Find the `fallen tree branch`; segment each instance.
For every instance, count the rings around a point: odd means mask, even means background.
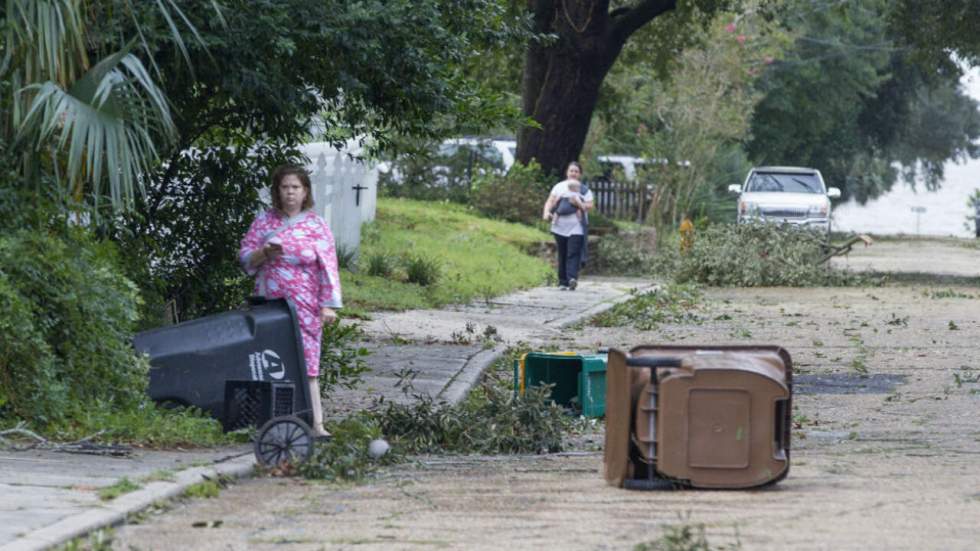
[[[71,442],[61,443],[53,442],[28,429],[21,423],[13,428],[0,431],[0,448],[16,451],[24,451],[36,449],[41,449],[59,452],[126,457],[132,455],[132,447],[116,444],[95,444],[91,440],[101,435],[105,431],[100,431],[84,438]],[[10,438],[12,436],[20,436],[22,439]],[[23,443],[24,438],[29,442]]]

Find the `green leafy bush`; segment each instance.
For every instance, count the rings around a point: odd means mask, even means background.
[[[59,420],[67,414],[68,402],[102,402],[112,407],[133,408],[143,400],[148,364],[134,353],[130,344],[139,301],[135,285],[119,274],[110,247],[92,241],[78,234],[69,239],[56,238],[41,232],[19,231],[0,239],[0,331],[0,412],[41,425]]]
[[[651,274],[654,263],[654,252],[648,247],[644,247],[631,235],[619,233],[610,233],[600,237],[598,243],[593,249],[590,245],[589,264],[589,270],[598,273],[613,275],[629,275],[634,276]]]
[[[441,276],[442,266],[438,259],[420,254],[410,255],[405,258],[405,269],[408,283],[413,283],[425,287],[433,285],[438,282]]]
[[[340,387],[351,389],[355,388],[362,380],[362,376],[369,368],[364,358],[369,355],[369,351],[359,344],[367,338],[359,324],[342,324],[338,323],[324,325],[321,343],[320,374],[321,393],[324,398],[328,397],[333,389]]]
[[[475,178],[471,195],[471,203],[481,212],[490,217],[532,225],[537,224],[541,217],[542,208],[550,190],[549,179],[537,163],[533,162],[527,165],[515,163],[507,174],[503,176],[492,174],[485,175]]]
[[[855,274],[833,268],[817,262],[826,254],[823,237],[808,230],[794,226],[767,224],[726,224],[709,226],[696,234],[690,251],[680,256],[674,277],[678,283],[691,282],[715,286],[811,286],[860,284],[866,281]]]
[[[214,444],[224,440],[218,423],[190,410],[168,411],[157,408],[146,395],[148,362],[133,351],[131,341],[140,301],[134,285],[121,275],[112,245],[91,240],[79,231],[60,237],[41,231],[17,231],[0,238],[0,425],[22,422],[54,438],[71,440],[99,433],[101,440],[134,441],[152,445]]]

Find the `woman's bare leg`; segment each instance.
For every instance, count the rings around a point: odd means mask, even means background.
[[[312,409],[313,424],[312,428],[316,436],[323,436],[331,434],[323,427],[323,416],[322,403],[320,394],[320,390],[317,377],[308,377],[308,381],[309,391]]]

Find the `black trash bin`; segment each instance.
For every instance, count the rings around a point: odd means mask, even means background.
[[[287,300],[253,297],[247,309],[223,313],[140,333],[134,338],[134,348],[150,358],[149,396],[158,402],[198,407],[221,421],[226,431],[252,426],[261,426],[272,417],[295,414],[307,422],[311,422],[309,393],[301,336],[295,309]]]

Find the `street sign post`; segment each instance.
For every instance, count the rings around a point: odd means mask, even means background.
[[[912,206],[911,211],[916,214],[916,235],[919,235],[920,223],[920,216],[926,212],[926,207],[918,206]]]

